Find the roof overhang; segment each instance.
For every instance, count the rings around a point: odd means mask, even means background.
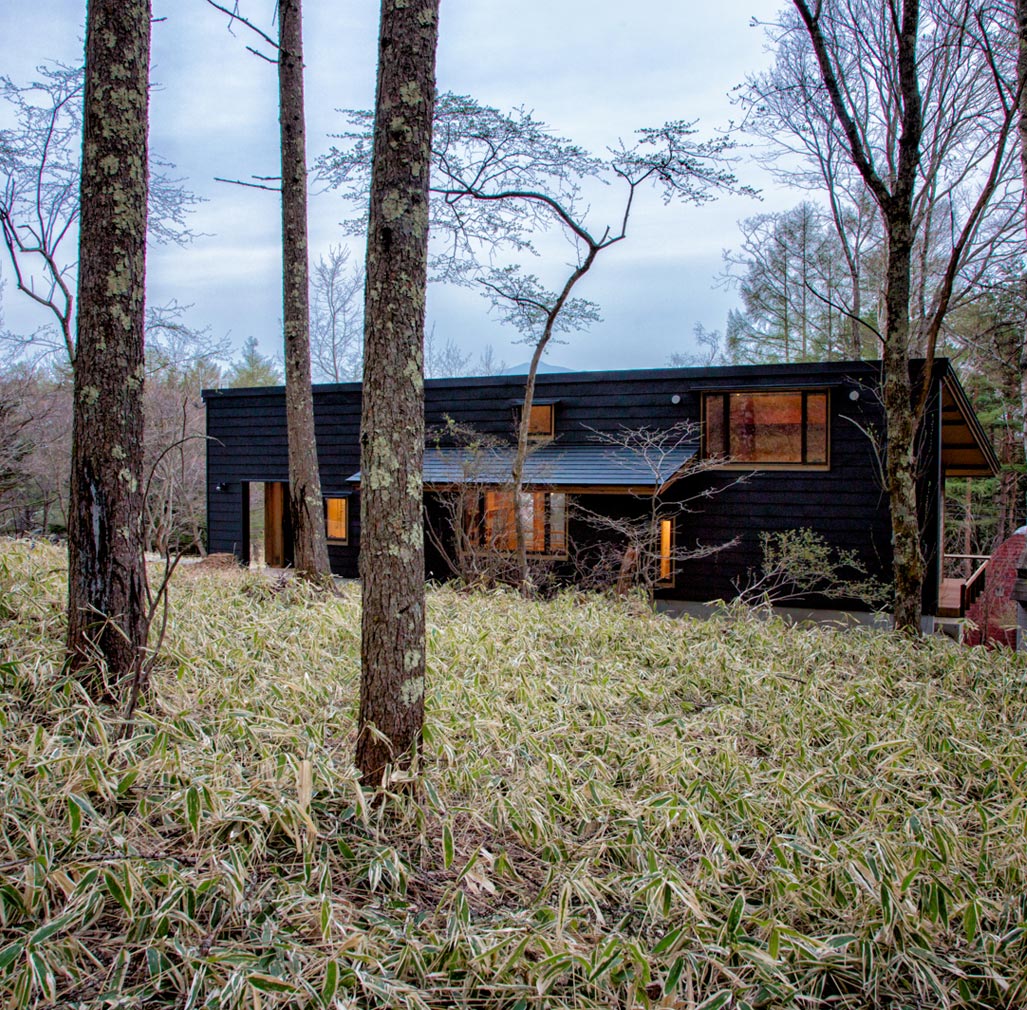
[[[696,445],[680,445],[647,456],[627,447],[607,445],[566,445],[547,443],[533,448],[525,460],[522,482],[526,486],[572,489],[578,492],[599,491],[622,493],[657,491],[675,479],[697,452]],[[445,447],[426,447],[424,458],[424,485],[427,490],[436,490],[465,485],[502,485],[511,483],[515,450],[512,445],[485,448]],[[359,483],[359,472],[348,479]]]
[[[941,448],[942,475],[946,478],[983,477],[997,476],[1000,469],[1000,463],[988,437],[958,380],[950,370],[942,376],[941,389],[941,423],[942,427]]]

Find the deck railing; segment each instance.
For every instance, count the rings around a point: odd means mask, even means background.
[[[979,597],[986,587],[986,569],[991,556],[974,554],[946,554],[944,560],[948,562],[961,562],[965,574],[961,577],[956,577],[960,583],[959,592],[959,606],[960,616],[964,615]],[[971,570],[971,564],[977,562],[977,567]],[[953,570],[947,565],[947,570]]]

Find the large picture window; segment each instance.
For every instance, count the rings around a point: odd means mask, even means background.
[[[827,467],[828,463],[828,394],[826,390],[803,390],[799,391],[746,391],[705,394],[703,403],[704,417],[703,431],[705,455],[709,457],[723,456],[729,464]]]
[[[567,532],[566,497],[563,493],[532,491],[519,493],[516,497],[525,533],[527,552],[535,555],[562,556],[567,555]],[[482,528],[483,541],[486,546],[502,551],[515,551],[517,547],[517,536],[514,492],[497,490],[485,492]]]

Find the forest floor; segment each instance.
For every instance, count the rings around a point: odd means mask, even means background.
[[[212,1007],[611,1008],[1024,1007],[1027,993],[1027,658],[864,629],[799,628],[735,613],[704,621],[656,616],[640,605],[571,593],[534,603],[512,593],[464,594],[441,588],[429,593],[427,724],[416,786],[404,775],[377,805],[362,794],[352,763],[359,674],[359,589],[347,584],[336,598],[246,572],[190,566],[172,580],[170,620],[148,697],[129,737],[116,710],[91,704],[62,669],[65,562],[57,548],[0,541],[0,1004],[16,1007]]]

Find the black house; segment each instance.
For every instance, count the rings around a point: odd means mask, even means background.
[[[884,413],[879,399],[880,363],[862,361],[539,374],[531,420],[533,447],[518,508],[530,514],[526,535],[529,553],[552,563],[568,580],[579,576],[597,545],[617,549],[617,535],[595,517],[637,516],[658,498],[670,518],[660,521],[658,596],[697,601],[729,598],[762,560],[760,533],[810,528],[834,548],[855,552],[872,575],[890,582],[891,549],[888,504],[882,483]],[[441,502],[456,486],[471,487],[478,511],[470,536],[501,552],[513,548],[510,520],[514,506],[508,467],[525,379],[521,375],[427,380],[425,482],[426,518],[437,525],[426,549],[427,575],[440,578],[452,574],[438,534]],[[269,565],[288,565],[290,545],[285,491],[289,473],[283,388],[206,390],[209,549],[248,559],[260,540]],[[920,453],[923,547],[928,566],[923,602],[925,614],[938,614],[942,583],[944,481],[947,477],[990,476],[999,470],[995,454],[948,362],[936,361]],[[316,429],[331,565],[339,575],[356,577],[359,546],[360,384],[314,386]],[[626,434],[644,429],[652,436],[676,434],[657,454],[642,452]],[[731,545],[684,561],[681,554],[726,544]],[[827,602],[809,597],[810,607]]]

